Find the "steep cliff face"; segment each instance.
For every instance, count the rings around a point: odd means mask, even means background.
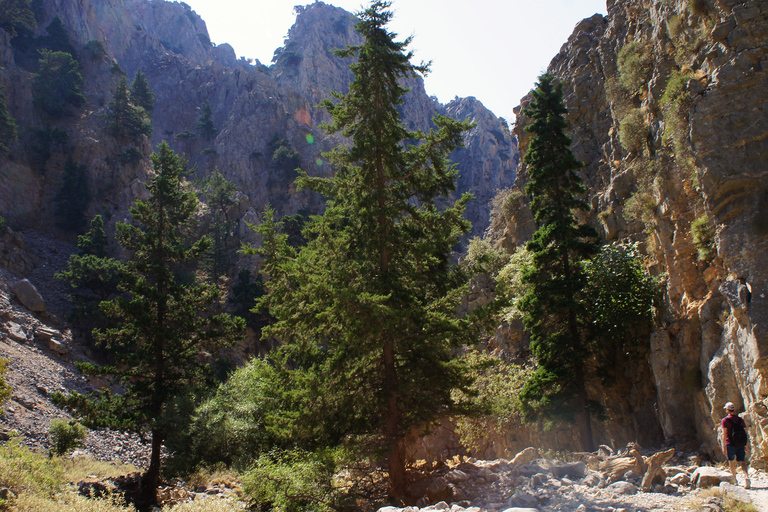
[[[768,368],[768,338],[764,326],[768,319],[767,282],[768,200],[765,160],[768,155],[768,43],[768,6],[763,2],[728,0],[653,1],[617,0],[608,2],[608,15],[582,21],[548,68],[563,81],[575,155],[586,164],[583,174],[593,208],[589,219],[609,241],[641,241],[650,272],[665,279],[665,296],[653,332],[645,339],[649,382],[640,382],[642,400],[607,389],[592,392],[607,405],[627,403],[615,418],[628,424],[651,417],[665,438],[700,441],[704,450],[719,457],[716,437],[724,403],[731,400],[746,411],[755,459],[768,457]],[[487,234],[512,251],[531,235],[530,213],[523,197],[507,216],[497,220]],[[523,155],[528,142],[525,117],[519,117],[515,130]],[[526,180],[524,165],[516,189],[521,190]],[[613,439],[610,422],[606,424],[606,440]],[[626,441],[626,431],[614,440]]]
[[[0,85],[6,86],[6,97],[23,134],[9,155],[0,155],[0,211],[13,225],[49,229],[55,219],[55,197],[61,186],[64,159],[70,153],[87,168],[92,200],[87,214],[106,213],[113,221],[126,219],[128,206],[142,191],[141,183],[150,171],[149,153],[164,139],[178,152],[184,153],[202,177],[217,169],[241,189],[242,199],[237,213],[254,222],[266,204],[272,204],[280,214],[321,211],[321,197],[293,189],[294,171],[279,170],[272,158],[273,147],[269,143],[275,138],[288,140],[289,149],[298,153],[302,168],[312,175],[331,173],[321,154],[344,141],[339,136],[327,137],[317,126],[329,117],[315,106],[333,91],[345,93],[352,78],[348,60],[336,57],[332,50],[360,42],[351,13],[320,2],[296,9],[298,15],[283,48],[277,49],[272,67],[237,59],[230,45],[212,46],[203,20],[184,3],[141,0],[43,0],[36,35],[45,35],[45,26],[58,14],[80,55],[87,105],[72,117],[53,122],[52,127],[68,132],[69,142],[53,147],[52,155],[43,168],[35,169],[30,129],[41,129],[51,122],[32,106],[31,71],[19,68],[14,61],[11,40],[0,30]],[[487,200],[496,188],[510,186],[515,176],[516,146],[500,120],[477,102],[471,109],[457,109],[457,115],[477,120],[478,126],[467,137],[467,148],[455,153],[462,166],[458,194],[471,190],[479,198],[468,211],[475,235],[485,230],[490,209]],[[156,97],[152,138],[132,148],[107,134],[104,119],[122,69],[131,81],[139,68],[145,74]],[[402,109],[405,124],[412,129],[429,129],[432,116],[448,109],[426,94],[422,79],[408,80],[411,90]],[[216,133],[207,139],[197,127],[206,102],[211,106]],[[85,44],[102,41],[107,55],[90,57]],[[142,158],[125,158],[136,148]]]

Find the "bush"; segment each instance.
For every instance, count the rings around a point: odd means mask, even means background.
[[[532,266],[533,260],[533,254],[525,248],[521,247],[511,255],[507,264],[501,269],[496,278],[496,291],[497,295],[506,299],[510,303],[502,313],[502,320],[509,322],[523,317],[523,313],[519,310],[518,305],[519,300],[526,294],[530,287],[530,285],[523,282],[523,275],[526,270]]]
[[[262,452],[273,444],[273,438],[266,428],[267,417],[274,412],[267,407],[276,402],[272,394],[274,390],[275,370],[265,361],[255,358],[245,366],[235,371],[227,382],[219,387],[214,396],[202,403],[196,410],[187,433],[167,442],[169,450],[174,453],[173,467],[179,472],[189,471],[200,464],[210,466],[220,463],[230,466],[245,468]]]
[[[707,215],[702,215],[691,222],[691,231],[694,243],[697,248],[698,254],[698,260],[703,261],[711,259],[716,255],[715,240],[715,236],[714,229]]]
[[[475,372],[475,379],[468,395],[457,391],[455,397],[458,402],[468,402],[470,409],[479,414],[460,417],[456,419],[457,432],[460,436],[460,443],[469,449],[480,450],[488,442],[489,432],[501,437],[515,427],[522,425],[523,419],[520,398],[520,393],[532,373],[532,369],[499,360],[489,355],[475,352],[468,355]]]
[[[85,50],[89,52],[92,61],[96,61],[100,60],[104,58],[108,55],[104,42],[100,40],[94,39],[86,42],[84,46]]]
[[[691,99],[687,87],[692,75],[689,71],[682,71],[674,70],[669,78],[660,102],[665,123],[665,127],[662,140],[665,144],[671,141],[677,154],[686,153],[689,127],[688,122],[688,116],[691,105]]]
[[[84,446],[84,442],[87,436],[87,429],[81,424],[73,420],[68,420],[57,418],[51,421],[49,428],[49,435],[52,446],[50,453],[61,456],[76,448]]]
[[[646,86],[652,67],[652,57],[650,47],[646,44],[635,41],[632,41],[623,46],[619,52],[617,62],[620,83],[631,93],[637,93]]]
[[[619,138],[622,145],[626,150],[633,153],[642,150],[647,141],[650,131],[644,115],[641,109],[637,108],[631,110],[620,123]]]
[[[0,358],[0,406],[11,397],[12,393],[12,388],[7,382],[5,378],[5,374],[7,373],[7,366],[10,361],[4,358]],[[2,231],[5,221],[0,215],[0,231]],[[0,414],[4,414],[3,408],[0,408]]]
[[[79,72],[79,64],[70,53],[62,52],[54,52],[47,50],[40,50],[39,71],[33,76],[32,87],[34,98],[32,102],[52,118],[61,118],[69,114],[69,107],[79,108],[87,101],[81,91],[83,80]]]
[[[64,482],[64,471],[59,459],[50,459],[46,455],[34,452],[21,444],[18,438],[13,438],[0,446],[0,487],[6,487],[18,495],[25,491],[44,496],[53,496],[59,492]]]
[[[509,257],[502,252],[494,248],[489,240],[475,237],[470,240],[466,255],[463,259],[462,264],[472,273],[486,273],[496,275],[507,262]]]
[[[244,477],[244,489],[247,495],[261,505],[261,509],[277,512],[321,512],[338,510],[336,503],[340,496],[334,485],[334,475],[341,466],[338,452],[328,450],[317,453],[306,452],[298,450],[290,451],[274,450],[260,456],[253,467]]]

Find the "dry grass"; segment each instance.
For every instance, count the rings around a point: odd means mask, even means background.
[[[62,460],[61,462],[64,472],[66,480],[70,482],[76,482],[97,478],[111,478],[139,471],[133,464],[123,464],[117,461],[109,462],[99,461],[84,457],[75,457],[77,458]]]
[[[215,465],[211,467],[200,467],[187,479],[187,483],[193,487],[208,487],[215,486],[231,488],[239,487],[241,484],[238,474],[222,465]]]
[[[755,505],[738,500],[733,494],[716,487],[701,490],[690,502],[690,508],[695,511],[704,510],[711,510],[704,507],[710,503],[719,505],[723,512],[759,512]]]

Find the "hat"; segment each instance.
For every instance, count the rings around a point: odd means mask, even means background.
[[[727,402],[724,407],[727,411],[735,411],[736,408],[733,402]]]

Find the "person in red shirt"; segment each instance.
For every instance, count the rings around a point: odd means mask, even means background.
[[[735,406],[732,402],[728,402],[724,407],[728,415],[721,420],[721,445],[729,463],[730,470],[736,482],[736,464],[738,461],[746,478],[744,488],[749,489],[751,485],[748,473],[748,464],[746,456],[747,446],[736,446],[733,441],[732,436],[734,426],[739,425],[746,430],[746,425],[743,419],[735,413]]]

